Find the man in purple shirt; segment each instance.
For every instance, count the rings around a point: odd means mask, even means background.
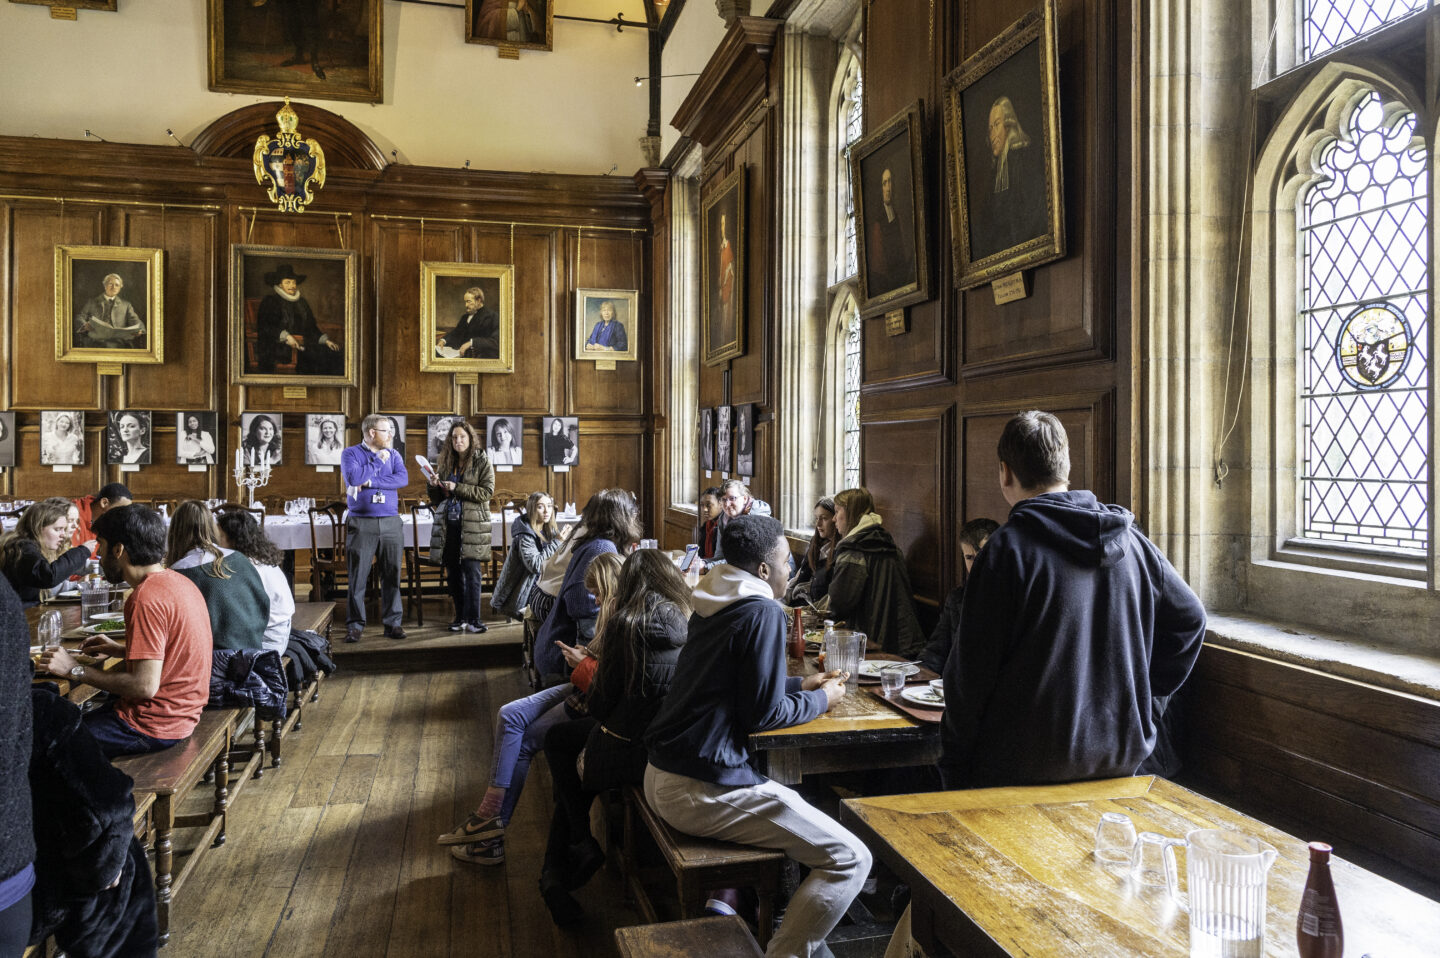
[[[401,625],[403,614],[399,581],[403,544],[401,520],[398,513],[399,491],[408,484],[408,473],[401,456],[392,447],[395,440],[393,424],[388,417],[372,413],[362,423],[363,442],[345,449],[340,458],[347,499],[346,545],[349,581],[346,642],[358,642],[366,624],[365,591],[372,560],[377,558],[381,580],[381,609],[385,637],[401,640],[407,636]]]

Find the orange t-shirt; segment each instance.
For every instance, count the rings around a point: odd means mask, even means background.
[[[137,731],[157,739],[181,739],[190,736],[209,697],[213,641],[208,608],[198,588],[179,572],[164,570],[149,575],[134,589],[125,606],[127,646],[125,663],[144,660],[162,661],[160,685],[153,698],[145,701],[122,700],[116,711],[120,718]]]

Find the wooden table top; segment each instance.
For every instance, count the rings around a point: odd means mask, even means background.
[[[750,737],[750,746],[754,751],[808,745],[818,746],[850,744],[869,741],[924,738],[938,734],[936,726],[918,722],[882,701],[864,693],[857,688],[848,691],[831,709],[810,722],[795,726],[758,733]],[[815,658],[807,655],[803,665],[792,659],[788,661],[791,675],[808,675],[819,671]],[[900,658],[873,654],[867,658]]]
[[[1093,858],[1093,836],[1100,814],[1109,811],[1127,813],[1138,828],[1181,838],[1193,828],[1226,827],[1268,841],[1280,854],[1269,872],[1265,956],[1295,956],[1295,922],[1310,860],[1305,842],[1164,779],[1137,777],[1050,786],[987,789],[844,800],[840,819],[912,886],[914,937],[929,954],[1180,956],[1188,956],[1188,920],[1161,889],[1139,889],[1120,871],[1110,871]],[[1341,859],[1332,857],[1332,871],[1344,925],[1346,953],[1384,958],[1435,953],[1440,937],[1440,905]]]
[[[50,611],[61,612],[62,630],[62,646],[72,652],[76,652],[86,636],[81,631],[81,608],[78,602],[52,603],[47,605],[30,607],[25,610],[27,622],[31,630],[31,644],[36,642],[35,630],[42,615]],[[99,690],[83,683],[73,683],[68,679],[46,674],[36,674],[33,682],[54,682],[59,688],[60,694],[76,704],[80,704],[99,694]],[[123,667],[123,659],[116,657],[106,657],[86,662],[105,671],[111,671]],[[124,635],[111,636],[123,643]]]

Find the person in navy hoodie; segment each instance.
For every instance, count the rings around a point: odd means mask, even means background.
[[[771,956],[829,955],[824,940],[862,888],[873,858],[861,841],[789,788],[761,776],[749,764],[745,744],[751,734],[806,723],[828,710],[845,692],[845,672],[834,671],[799,679],[786,676],[786,616],[777,600],[787,586],[789,550],[781,523],[770,516],[741,515],[727,523],[721,535],[726,564],[715,566],[695,587],[687,640],[679,656],[671,687],[646,736],[648,759],[644,780],[646,800],[673,827],[685,833],[780,850],[811,870],[792,898],[766,953]]]
[[[377,558],[381,583],[381,607],[384,636],[394,639],[405,639],[400,589],[400,573],[403,550],[402,524],[398,512],[399,492],[410,482],[402,455],[394,449],[394,425],[389,417],[371,413],[362,422],[363,443],[345,448],[340,459],[347,500],[346,543],[348,579],[347,642],[358,642],[366,624],[365,593],[372,560]]]

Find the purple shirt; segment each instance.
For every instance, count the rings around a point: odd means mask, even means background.
[[[345,448],[341,456],[341,471],[346,487],[360,487],[369,482],[369,488],[360,488],[355,496],[346,496],[350,515],[368,517],[398,516],[399,490],[409,484],[408,474],[402,456],[392,448],[387,462],[367,446],[362,443]]]

